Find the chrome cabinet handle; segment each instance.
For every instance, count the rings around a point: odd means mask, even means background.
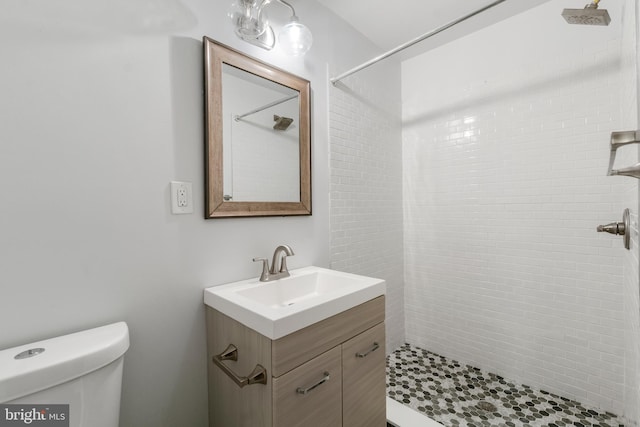
[[[314,384],[306,388],[302,388],[300,387],[296,389],[296,393],[304,395],[308,394],[308,393],[322,384],[326,382],[330,379],[330,373],[326,371],[323,373],[324,377],[323,378]]]
[[[374,341],[373,345],[368,351],[364,352],[360,352],[356,353],[356,357],[359,358],[363,358],[367,356],[371,353],[375,351],[380,347],[378,343]]]
[[[224,360],[229,360],[238,361],[238,349],[231,343],[223,352],[218,355],[213,356],[212,361],[229,377],[241,388],[247,385],[256,384],[267,384],[267,371],[262,365],[257,364],[251,373],[246,376],[240,376],[223,363]]]

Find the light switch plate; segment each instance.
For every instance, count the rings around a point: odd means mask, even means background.
[[[171,212],[174,214],[188,214],[193,213],[192,182],[183,182],[173,181],[170,183],[171,203]]]

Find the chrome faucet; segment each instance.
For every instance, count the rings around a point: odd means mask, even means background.
[[[263,268],[259,281],[265,282],[291,276],[290,275],[286,263],[286,257],[295,255],[292,249],[287,245],[279,245],[274,252],[270,269],[268,259],[264,258],[253,258],[254,263],[260,261],[263,263]]]

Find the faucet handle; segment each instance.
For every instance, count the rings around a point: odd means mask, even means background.
[[[263,265],[263,267],[261,275],[259,280],[262,281],[268,281],[269,279],[269,262],[267,258],[257,257],[253,258],[253,262],[258,262],[262,261]]]

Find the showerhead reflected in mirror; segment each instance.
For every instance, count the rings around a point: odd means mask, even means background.
[[[205,37],[204,41],[207,137],[206,218],[249,216],[311,215],[310,151],[310,109],[309,104],[310,86],[308,81],[253,59]]]
[[[295,126],[290,126],[294,121],[298,121],[299,111],[299,92],[293,89],[224,63],[222,69],[223,146],[224,190],[224,199],[239,202],[300,202],[299,136]]]

